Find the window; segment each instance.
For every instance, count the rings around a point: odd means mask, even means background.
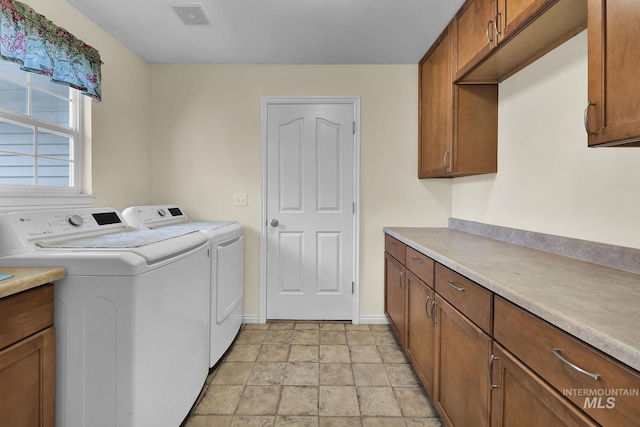
[[[65,85],[52,82],[48,76],[22,71],[17,63],[0,60],[0,191],[79,193],[81,188],[81,104],[78,91]]]

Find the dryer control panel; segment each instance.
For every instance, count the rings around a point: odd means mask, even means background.
[[[144,229],[150,229],[175,224],[186,221],[187,217],[177,205],[155,205],[151,206],[136,206],[125,209],[122,214],[128,224],[133,227]]]

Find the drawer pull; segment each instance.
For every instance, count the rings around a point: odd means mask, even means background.
[[[499,358],[495,357],[496,356],[492,354],[489,359],[488,370],[488,378],[491,391],[492,390],[499,387],[498,385],[494,384],[493,385],[492,378],[493,364],[495,360],[499,360]]]
[[[432,296],[428,295],[425,302],[425,308],[426,314],[428,318],[431,318],[431,316],[429,312],[429,308],[428,307],[430,299],[431,301],[431,297]]]
[[[421,259],[417,257],[413,257],[411,258],[415,263],[420,264],[422,264],[424,261]]]
[[[396,247],[397,245],[397,243],[392,241],[390,242],[390,246]]]
[[[453,281],[447,281],[448,285],[455,289],[456,290],[461,292],[465,291],[465,289],[461,287],[456,286]]]
[[[591,373],[570,362],[561,355],[561,350],[557,348],[551,348],[551,352],[559,359],[564,363],[573,369],[597,381],[600,379],[600,375]]]

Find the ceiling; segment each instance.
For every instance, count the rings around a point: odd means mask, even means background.
[[[186,0],[66,0],[73,6],[148,63],[157,64],[417,64],[465,0]],[[215,25],[185,25],[174,11],[172,6],[187,6],[202,5]]]

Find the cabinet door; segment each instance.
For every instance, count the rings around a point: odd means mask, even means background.
[[[452,170],[453,130],[453,102],[454,86],[452,82],[452,75],[451,58],[452,48],[449,30],[447,29],[434,44],[421,61],[419,67],[419,136],[418,177],[422,178],[446,174]]]
[[[453,84],[452,55],[454,47],[451,43],[453,23],[440,37],[423,58],[419,66],[419,135],[418,178],[462,176],[497,172],[497,154],[498,86],[489,84],[483,85],[457,85]]]
[[[527,427],[597,426],[592,421],[561,395],[498,344],[494,342],[494,349],[493,354],[495,358],[490,364],[493,387],[492,394],[491,427],[506,427],[510,426]]]
[[[396,335],[404,348],[405,342],[405,306],[406,302],[405,281],[405,267],[385,251],[385,312]]]
[[[495,22],[497,15],[496,0],[468,0],[462,7],[454,19],[455,24],[456,56],[455,65],[456,78],[460,78],[465,73],[472,68],[494,48],[497,44],[495,31],[497,26]]]
[[[439,413],[445,420],[447,425],[458,427],[485,427],[489,425],[489,414],[490,392],[487,371],[487,366],[491,351],[492,339],[436,293],[436,357],[434,403]]]
[[[0,352],[0,426],[25,427],[53,427],[55,423],[54,412],[55,372],[55,334],[53,328],[49,328]]]
[[[525,27],[529,20],[533,18],[547,6],[556,2],[559,0],[498,0],[498,14],[496,19],[498,32],[497,36],[499,43],[508,38],[518,31]]]
[[[411,272],[407,272],[408,301],[407,306],[407,336],[406,351],[428,395],[433,397],[433,388],[435,329],[435,324],[432,320],[435,292]]]
[[[640,67],[640,47],[638,35],[638,24],[640,20],[640,0],[588,0],[588,92],[589,104],[585,113],[585,124],[589,133],[588,142],[589,146],[604,144],[618,144],[626,142],[636,142],[640,140],[640,104],[637,99],[640,94],[640,79],[637,78]]]

